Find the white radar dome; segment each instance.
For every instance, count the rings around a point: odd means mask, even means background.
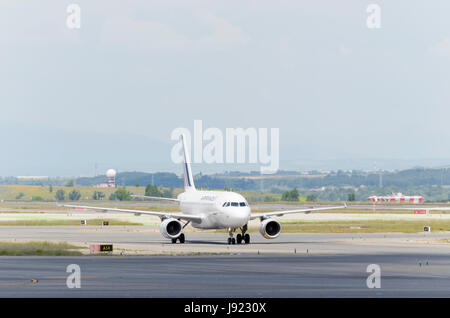
[[[109,177],[115,177],[116,175],[116,171],[113,169],[109,169],[108,171],[107,169],[106,176]]]

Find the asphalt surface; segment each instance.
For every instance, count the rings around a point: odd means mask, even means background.
[[[0,227],[0,240],[11,240],[13,235],[17,241],[43,240],[60,241],[83,244],[104,242],[114,244],[115,253],[121,248],[125,256],[35,257],[0,257],[0,297],[226,297],[440,297],[450,297],[450,244],[441,242],[450,238],[450,233],[389,234],[282,234],[276,240],[266,240],[258,233],[252,233],[252,243],[248,245],[226,245],[226,233],[188,233],[186,244],[171,244],[160,235],[157,227],[93,227],[71,226]],[[67,288],[66,281],[69,274],[65,271],[70,264],[78,264],[81,270],[81,288]],[[366,282],[369,275],[366,268],[371,264],[379,265],[381,270],[381,288],[368,289]],[[131,256],[133,251],[138,253],[169,254],[174,256]]]
[[[349,255],[272,255],[246,256],[236,255],[226,256],[152,257],[0,257],[0,297],[223,297],[227,298],[240,297],[450,297],[450,257],[446,255],[433,255],[411,254],[393,255],[389,254],[375,255]],[[65,272],[69,264],[79,264],[81,272],[80,288],[67,288],[66,281],[69,274]],[[369,275],[366,268],[370,264],[378,264],[381,269],[381,288],[368,288],[366,282]]]

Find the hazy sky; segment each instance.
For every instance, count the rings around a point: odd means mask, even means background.
[[[404,0],[388,1],[335,0],[301,1],[213,1],[148,1],[77,1],[81,8],[81,28],[73,30],[66,27],[67,7],[72,1],[44,1],[2,0],[0,6],[0,131],[2,135],[0,175],[67,175],[92,174],[95,161],[126,170],[178,169],[170,163],[171,131],[177,127],[193,128],[194,119],[202,119],[205,127],[253,127],[280,128],[280,152],[281,168],[304,170],[300,163],[340,160],[344,162],[363,160],[369,169],[373,159],[399,159],[405,168],[425,159],[436,159],[441,164],[450,164],[450,37],[449,0],[419,1]],[[367,7],[372,2],[381,6],[381,29],[369,29],[366,25]]]

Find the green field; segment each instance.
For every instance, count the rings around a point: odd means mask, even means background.
[[[405,221],[403,220],[371,220],[367,221],[309,221],[281,222],[283,233],[414,233],[423,232],[424,226],[430,226],[432,232],[445,232],[450,231],[450,220]]]
[[[59,220],[37,219],[24,219],[22,220],[0,221],[0,226],[81,226],[81,220]],[[102,221],[109,221],[109,226],[124,226],[143,225],[142,223],[136,222],[132,222],[117,220],[108,220],[92,219],[87,221],[87,226],[102,226]]]
[[[91,201],[95,190],[105,194],[104,200],[108,200],[109,196],[117,190],[117,188],[102,188],[91,186],[76,186],[72,187],[60,186],[52,186],[52,193],[49,186],[25,185],[0,185],[0,200],[9,201],[33,201],[34,196],[35,201],[55,201],[55,195],[57,190],[61,189],[65,191],[67,200],[68,193],[74,189],[80,191],[81,195],[81,201]],[[274,194],[266,192],[250,191],[235,191],[241,194],[250,202],[264,202],[264,200],[267,196],[271,197],[275,201],[279,201],[281,197],[281,194]],[[127,186],[126,189],[133,194],[142,195],[145,193],[145,187]],[[175,197],[185,189],[179,188],[175,188],[173,191],[173,196]],[[305,202],[306,197],[300,196],[298,202],[292,202],[292,204]],[[38,198],[43,198],[41,199],[36,200]]]
[[[55,201],[55,193],[60,189],[64,190],[66,195],[66,201],[69,193],[73,190],[78,190],[81,194],[81,200],[92,200],[92,196],[96,190],[105,194],[105,200],[107,200],[111,194],[117,190],[117,188],[79,187],[54,186],[51,193],[49,186],[21,185],[0,185],[0,200],[9,201],[33,201],[33,198],[42,198],[42,201]],[[126,187],[127,190],[134,194],[144,195],[145,191],[145,187]],[[23,196],[19,197],[22,192]]]
[[[0,256],[77,256],[84,255],[77,249],[81,249],[81,247],[76,246],[65,243],[54,243],[44,241],[46,242],[0,242]]]
[[[66,197],[65,201],[60,202],[69,201],[68,194],[73,190],[78,190],[81,195],[80,202],[115,202],[109,200],[109,196],[117,190],[117,188],[102,188],[91,186],[77,186],[73,187],[61,186],[52,186],[52,193],[49,186],[27,185],[0,185],[0,201],[25,202],[29,202],[34,201],[37,205],[40,201],[47,202],[56,202],[55,194],[59,189],[64,190]],[[298,201],[280,201],[282,195],[268,192],[252,191],[245,191],[233,190],[245,197],[250,204],[268,205],[278,203],[295,206],[299,204],[309,204],[313,206],[324,205],[342,205],[344,202],[306,202],[306,196],[300,195]],[[145,195],[145,187],[127,186],[126,190],[132,194],[141,195]],[[93,195],[97,191],[105,194],[105,199],[97,201],[92,199]],[[181,188],[173,188],[173,195],[174,199],[179,194],[185,190]],[[382,211],[378,209],[376,213],[399,213],[391,211]],[[362,202],[351,202],[351,204],[370,204],[366,201]],[[394,207],[401,203],[392,203],[388,205]],[[434,205],[447,205],[442,203],[434,203]],[[382,203],[377,206],[386,206]],[[33,209],[33,207],[22,207],[25,208]],[[433,205],[431,202],[426,204]],[[257,211],[264,211],[262,209]]]
[[[334,209],[317,211],[312,212],[315,214],[338,213],[351,214],[365,214],[369,215],[374,214],[414,214],[413,210],[403,210],[397,209],[399,210],[391,209],[393,210],[385,209],[378,209],[374,210],[370,209],[352,209],[349,208],[345,209]],[[273,208],[256,208],[252,209],[252,213],[257,213],[268,212],[273,211]],[[442,211],[438,210],[432,210],[429,214],[449,214],[450,212],[449,210]],[[296,207],[292,207],[293,210]],[[317,207],[317,205],[314,206]]]

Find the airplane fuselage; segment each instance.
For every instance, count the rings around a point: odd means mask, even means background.
[[[239,228],[248,223],[251,214],[251,210],[247,202],[243,196],[237,193],[222,191],[205,191],[189,190],[180,194],[178,198],[182,212],[188,215],[202,215],[203,219],[199,223],[192,221],[191,224],[194,228],[205,229],[216,229]]]

